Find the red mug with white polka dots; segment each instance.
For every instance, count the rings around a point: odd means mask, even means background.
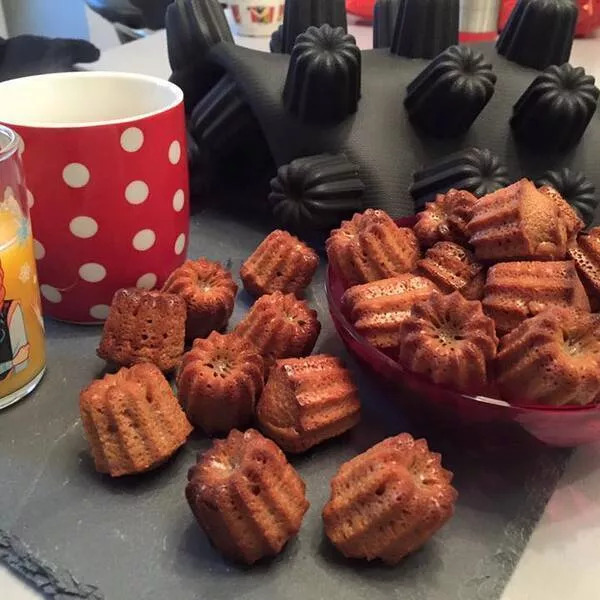
[[[0,83],[0,122],[16,130],[21,138],[19,151],[24,162],[28,199],[31,209],[35,251],[45,314],[61,320],[82,323],[100,322],[107,316],[112,296],[118,288],[133,286],[150,288],[161,285],[171,271],[182,263],[186,254],[189,228],[188,181],[183,94],[178,87],[164,80],[143,75],[102,72],[78,72],[27,77]]]

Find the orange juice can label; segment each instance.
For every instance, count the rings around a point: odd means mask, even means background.
[[[17,401],[35,386],[43,374],[45,367],[44,327],[41,310],[41,305],[35,260],[33,238],[29,218],[22,210],[11,189],[6,187],[3,197],[0,201],[0,408]]]

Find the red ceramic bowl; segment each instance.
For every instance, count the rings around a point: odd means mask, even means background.
[[[537,439],[552,446],[571,447],[600,440],[600,406],[551,408],[535,406],[513,406],[502,400],[490,397],[466,395],[431,383],[421,377],[407,371],[400,365],[368,343],[355,329],[342,312],[341,299],[345,289],[343,280],[330,264],[326,279],[326,290],[330,313],[336,329],[351,354],[359,360],[364,367],[374,375],[399,388],[397,398],[406,408],[422,410],[443,418],[456,419],[467,424],[515,422]],[[397,221],[400,226],[412,226],[415,219],[405,219]]]

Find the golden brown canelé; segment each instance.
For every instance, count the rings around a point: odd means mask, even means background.
[[[417,302],[429,297],[436,287],[430,280],[411,274],[404,274],[396,277],[351,287],[344,294],[341,301],[343,310],[359,334],[365,338],[371,345],[380,350],[396,357],[399,343],[399,325],[410,313],[412,306]]]
[[[97,354],[100,358],[120,366],[129,366],[142,362],[154,363],[162,372],[170,372],[178,366],[184,351],[186,312],[185,302],[180,296],[157,291],[150,291],[130,288],[117,291],[113,298],[108,317],[105,323]]]
[[[569,249],[569,256],[574,262],[579,275],[594,308],[597,309],[600,307],[600,227],[596,227],[585,233],[578,236],[576,242]]]
[[[234,429],[225,440],[216,440],[208,451],[198,458],[197,464],[189,470],[186,496],[191,509],[200,525],[214,546],[227,558],[248,564],[252,564],[264,557],[277,555],[291,538],[297,534],[309,505],[305,495],[305,484],[275,443],[265,438],[257,431],[251,429],[243,433]]]
[[[538,315],[525,321],[517,328],[502,338],[496,362],[497,381],[503,397],[506,401],[554,406],[573,405],[587,405],[600,400],[600,315],[588,313],[567,308],[549,308]]]
[[[350,373],[337,357],[323,355],[317,355],[304,358],[278,360],[271,370],[267,383],[257,406],[257,418],[262,432],[275,441],[284,451],[297,453],[302,452],[328,439],[338,436],[355,426],[360,421],[360,402],[357,388]]]
[[[80,393],[80,415],[97,471],[116,477],[144,472],[158,466],[175,453],[178,448],[184,444],[192,428],[163,374],[155,365],[144,363],[120,370],[115,374],[107,374],[103,379],[95,381]]]
[[[485,280],[485,269],[483,265],[476,261],[472,252],[453,242],[438,242],[426,252],[425,257],[417,262],[418,268],[417,273],[432,281],[441,292],[448,294],[458,290],[468,300],[482,299]]]
[[[234,333],[247,339],[256,347],[265,360],[268,368],[276,359],[307,356],[312,352],[321,329],[321,325],[318,320],[316,311],[311,309],[306,301],[297,299],[293,294],[284,294],[278,292],[261,297],[256,301],[244,318],[235,329]]]
[[[497,331],[501,334],[511,331],[526,319],[536,315],[551,306],[573,307],[589,312],[590,308],[587,296],[572,261],[561,261],[537,262],[521,262],[499,263],[489,269],[485,286],[483,304],[484,312],[495,321]]]
[[[426,203],[425,210],[417,214],[417,222],[413,229],[422,247],[427,248],[439,242],[446,241],[453,242],[464,245],[468,242],[469,236],[467,226],[472,216],[473,208],[478,199],[468,191],[451,189],[446,194],[438,194],[435,201]]]
[[[559,216],[565,226],[568,243],[575,239],[579,232],[584,229],[585,225],[575,209],[569,204],[557,190],[550,186],[541,186],[539,191],[553,200],[558,210]]]
[[[410,315],[400,324],[399,362],[410,371],[425,376],[434,383],[450,387],[462,392],[475,393],[483,390],[489,383],[488,374],[491,361],[495,358],[498,344],[493,321],[483,313],[481,302],[466,300],[458,291],[446,296],[435,291],[427,300],[416,303],[413,307]]]
[[[252,295],[257,297],[277,291],[301,295],[312,279],[318,266],[319,261],[318,256],[314,250],[286,231],[276,230],[267,236],[254,252],[244,263],[241,268],[240,274],[245,290]]]
[[[170,275],[163,287],[163,291],[181,296],[187,305],[186,338],[192,340],[198,337],[206,337],[210,332],[215,330],[219,331],[225,328],[234,308],[235,298],[238,288],[230,273],[220,263],[201,258],[197,260],[188,260]]]
[[[481,260],[493,260],[497,261],[518,259],[527,260],[556,260],[565,259],[567,238],[565,223],[560,217],[559,210],[554,200],[538,190],[531,181],[524,179],[514,184],[483,197],[473,206],[473,215],[468,227],[470,237],[469,242],[475,249],[476,257]]]
[[[332,231],[326,245],[329,261],[349,286],[396,276],[413,270],[420,255],[419,246],[415,235],[411,229],[398,227],[388,214],[380,210],[368,209],[364,213],[354,215],[351,221],[343,221],[340,228]]]
[[[255,405],[263,389],[264,369],[264,361],[254,346],[243,338],[231,334],[225,335],[213,331],[206,339],[198,338],[189,352],[185,354],[177,377],[178,397],[191,423],[208,434],[227,433],[234,428],[242,428],[248,425],[253,417]]]
[[[419,549],[453,516],[457,493],[451,484],[453,474],[442,467],[440,455],[429,451],[427,443],[424,439],[414,440],[407,432],[380,442],[362,454],[343,464],[331,482],[331,498],[323,510],[323,517],[326,535],[342,554],[349,558],[380,559],[389,564],[396,564],[409,554]]]

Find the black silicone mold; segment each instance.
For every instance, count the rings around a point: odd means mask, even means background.
[[[345,0],[286,0],[283,26],[274,33],[271,42],[271,52],[291,53],[298,36],[303,33],[311,26],[319,27],[323,24],[328,24],[334,28],[340,27],[347,31],[347,21]]]
[[[458,44],[459,20],[459,0],[400,0],[397,18],[390,50],[394,54],[409,58],[433,58],[449,46]]]
[[[511,124],[516,139],[521,143],[543,151],[567,151],[579,142],[596,110],[600,91],[594,84],[594,78],[586,74],[582,67],[573,68],[569,63],[558,66],[552,65],[538,76],[515,104]]]
[[[501,45],[499,54],[494,43],[466,44],[473,50],[453,49],[439,57],[457,37],[459,0],[378,0],[378,45],[384,45],[397,6],[393,48],[358,51],[352,39],[330,27],[302,33],[294,54],[262,53],[220,41],[172,75],[184,91],[188,116],[199,102],[208,103],[213,97],[208,93],[227,73],[252,112],[234,103],[230,113],[220,113],[214,127],[205,116],[201,130],[195,131],[202,159],[209,159],[215,189],[236,182],[244,207],[261,212],[266,208],[269,183],[281,165],[289,165],[297,158],[327,154],[343,154],[359,167],[364,189],[363,206],[387,210],[394,218],[410,215],[428,199],[452,187],[463,187],[482,195],[527,175],[535,178],[546,171],[566,167],[584,174],[600,190],[600,169],[596,153],[600,140],[600,113],[596,110],[597,90],[585,73],[568,67],[553,67],[546,73],[519,64],[519,45],[525,40],[544,64],[568,53],[573,32],[571,17],[561,22],[558,9],[571,16],[573,5],[565,7],[564,0],[522,0]],[[305,19],[304,23],[345,18],[340,0],[288,0],[287,32],[295,19]],[[274,50],[284,50],[285,26],[272,39]],[[533,90],[544,98],[541,102],[528,90],[539,75],[543,84]],[[178,4],[211,3],[215,0],[178,0]],[[409,90],[406,109],[400,106],[403,90]],[[254,115],[262,136],[256,147]],[[564,111],[562,124],[552,114]],[[515,102],[522,97],[520,111],[515,111]],[[248,124],[253,134],[242,133]],[[485,146],[490,152],[471,149]],[[452,80],[456,89],[445,85]],[[415,201],[406,191],[411,188]]]
[[[271,37],[269,46],[272,53],[283,53],[283,23],[274,31]]]
[[[167,7],[166,17],[167,39],[169,61],[173,71],[188,69],[192,63],[198,66],[198,62],[203,60],[208,50],[215,44],[223,41],[233,43],[233,38],[222,8],[218,0],[176,0]]]
[[[287,110],[297,115],[303,122],[336,123],[356,112],[360,97],[361,75],[361,55],[354,37],[346,33],[343,28],[333,28],[328,25],[324,25],[319,28],[311,27],[298,37],[292,52],[283,94],[284,103]]]
[[[486,62],[483,54],[465,46],[452,46],[435,58],[409,85],[404,103],[410,119],[416,125],[429,134],[438,137],[454,137],[466,132],[487,104],[494,93],[494,87],[497,79],[490,64]]]
[[[410,190],[417,211],[422,210],[427,202],[434,201],[437,194],[444,193],[453,188],[468,190],[476,196],[481,197],[509,185],[510,181],[507,169],[501,162],[499,158],[487,149],[470,148],[453,154],[413,174],[413,183]]]
[[[236,150],[239,145],[240,139],[244,139],[246,143],[258,144],[262,138],[259,126],[250,108],[240,94],[236,83],[228,76],[224,76],[197,105],[191,115],[189,123],[190,130],[200,149],[204,151],[219,157],[226,157]],[[257,152],[263,148],[267,152],[266,146],[264,142],[256,147]]]
[[[206,152],[202,151],[196,142],[189,129],[186,136],[187,146],[187,152],[189,172],[190,194],[191,198],[196,201],[202,202],[206,195],[210,180],[210,175],[211,163]]]
[[[274,216],[285,227],[293,231],[327,230],[337,226],[344,219],[363,209],[362,199],[364,188],[357,165],[348,160],[346,156],[325,154],[297,159],[286,165],[279,168],[277,175],[271,182],[271,190],[269,200]]]
[[[544,173],[536,182],[537,186],[549,185],[555,189],[577,210],[587,226],[591,224],[599,202],[594,184],[581,172],[574,171],[568,168],[563,168]]]
[[[559,65],[569,61],[578,12],[577,5],[573,0],[519,0],[497,42],[497,51],[508,59],[521,65],[541,70],[553,64]]]
[[[373,34],[373,48],[389,48],[391,45],[401,0],[377,0],[374,7]]]
[[[188,163],[191,171],[201,163],[201,156],[199,148],[194,138],[191,134],[189,128],[186,132],[187,155],[188,159]]]

